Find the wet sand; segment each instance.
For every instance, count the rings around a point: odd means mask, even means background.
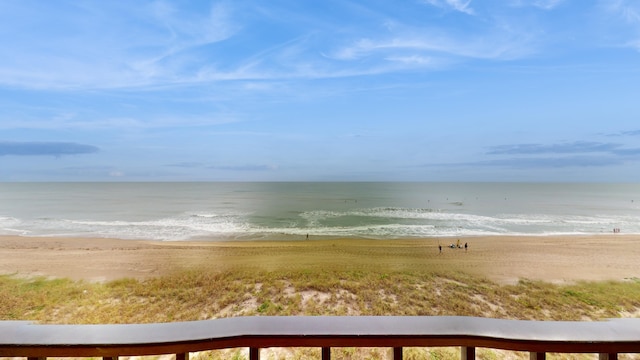
[[[557,283],[581,281],[627,280],[640,277],[640,236],[617,234],[605,234],[594,236],[513,237],[509,236],[459,238],[461,244],[468,243],[468,250],[448,248],[449,243],[456,243],[456,239],[449,238],[381,240],[346,239],[298,241],[231,241],[169,242],[107,239],[0,236],[0,273],[23,277],[41,276],[90,281],[106,281],[124,278],[144,279],[167,274],[177,270],[188,269],[207,271],[239,270],[246,271],[304,270],[317,271],[328,269],[343,271],[389,271],[426,269],[456,271],[483,276],[500,283],[514,283],[521,279],[539,280]],[[442,254],[438,249],[438,244],[442,245]]]

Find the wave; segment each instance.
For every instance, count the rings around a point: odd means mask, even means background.
[[[129,239],[176,240],[186,240],[201,236],[236,234],[246,233],[249,229],[247,224],[239,221],[236,215],[197,214],[187,214],[174,217],[164,218],[155,220],[139,221],[114,220],[110,221],[98,220],[85,220],[42,218],[30,220],[23,220],[5,221],[0,218],[0,233],[18,233],[22,235],[37,236],[76,236],[109,237]]]
[[[627,233],[640,233],[640,218],[633,216],[594,215],[590,216],[536,214],[508,214],[482,215],[458,211],[424,208],[374,207],[340,211],[328,210],[314,210],[273,215],[234,211],[229,212],[197,211],[186,212],[173,216],[137,221],[122,219],[108,220],[86,219],[59,219],[53,218],[21,219],[9,216],[0,216],[0,234],[39,236],[70,236],[111,237],[129,239],[172,240],[211,239],[270,238],[281,236],[304,237],[308,234],[317,237],[403,238],[426,237],[454,237],[492,235],[571,235],[610,232],[613,227],[622,228]]]

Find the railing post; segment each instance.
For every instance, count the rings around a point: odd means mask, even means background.
[[[616,360],[618,359],[617,354],[618,353],[600,353],[599,356],[599,360]]]
[[[322,354],[321,356],[322,360],[330,360],[331,356],[331,348],[329,347],[322,347]]]
[[[175,357],[176,360],[189,360],[189,353],[177,353]]]
[[[530,360],[545,360],[546,358],[546,353],[544,352],[531,352],[530,355]]]
[[[465,346],[461,347],[461,360],[475,360],[475,347],[468,347]]]
[[[259,360],[260,358],[260,348],[256,348],[252,347],[248,350],[250,350],[250,354],[249,359],[252,360]]]
[[[393,359],[396,360],[402,360],[403,358],[403,348],[401,347],[394,347],[393,350]]]
[[[114,356],[116,357],[103,357],[103,360],[118,360],[118,356]]]

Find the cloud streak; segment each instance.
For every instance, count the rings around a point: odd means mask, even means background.
[[[578,142],[545,145],[543,144],[526,144],[502,145],[491,147],[487,154],[493,155],[508,154],[512,155],[551,154],[569,154],[580,153],[603,152],[612,152],[620,147],[620,144],[595,142],[577,141]]]
[[[600,4],[608,13],[613,15],[618,21],[614,25],[617,31],[616,37],[620,37],[623,43],[619,45],[640,51],[640,5],[637,1],[621,0],[600,0]]]
[[[474,10],[469,6],[472,0],[462,1],[464,0],[422,0],[427,4],[441,8],[449,9],[470,15],[474,15]]]
[[[14,155],[15,156],[52,156],[75,155],[96,153],[99,152],[99,148],[94,146],[68,142],[14,142],[2,141],[0,144],[0,156]]]
[[[169,167],[184,168],[196,168],[214,170],[219,170],[239,172],[252,172],[273,171],[278,169],[278,167],[273,165],[256,164],[234,165],[208,165],[204,163],[198,162],[183,162],[179,163],[176,163],[165,165]]]
[[[163,1],[152,1],[138,8],[124,10],[116,4],[55,9],[44,3],[33,4],[34,9],[20,8],[14,12],[31,13],[42,29],[57,28],[62,33],[52,37],[49,33],[21,31],[27,34],[17,38],[0,37],[6,46],[0,52],[0,84],[17,87],[64,90],[138,88],[252,80],[320,79],[382,74],[409,70],[440,69],[442,64],[465,59],[511,60],[530,54],[530,31],[515,32],[489,21],[482,22],[473,37],[459,36],[457,30],[446,23],[435,25],[398,23],[397,28],[385,30],[359,23],[342,44],[335,40],[343,37],[341,26],[320,28],[307,24],[294,29],[289,28],[296,21],[271,17],[259,25],[247,23],[246,19],[259,15],[259,10],[245,9],[234,3],[216,4],[196,11]],[[474,13],[470,0],[422,0],[426,4],[470,15]],[[263,42],[259,34],[265,30],[261,26],[288,28],[293,31],[289,37]],[[6,25],[20,30],[25,26],[14,22]],[[58,21],[48,13],[60,14]],[[374,15],[370,21],[379,20]],[[62,27],[56,21],[66,23]],[[317,44],[323,44],[319,52]],[[87,19],[79,23],[78,18]]]
[[[288,17],[262,16],[265,11],[233,2],[198,5],[194,8],[166,1],[144,1],[134,8],[114,2],[76,6],[52,5],[46,2],[17,2],[6,8],[0,19],[11,32],[0,33],[0,40],[4,45],[0,52],[0,85],[15,87],[62,90],[169,87],[251,80],[280,81],[303,79],[325,79],[375,75],[406,71],[437,71],[450,66],[478,60],[509,61],[526,58],[544,49],[545,34],[555,31],[543,22],[529,21],[535,14],[522,21],[520,7],[534,7],[550,11],[569,1],[563,0],[513,0],[488,6],[471,0],[422,0],[411,9],[428,18],[424,21],[403,21],[402,13],[390,6],[375,13],[376,6],[367,4],[341,7],[344,18],[359,18],[359,22],[320,24],[309,20],[308,13],[295,18],[296,7],[274,2],[271,14],[286,13]],[[633,28],[640,26],[640,7],[629,1],[607,0],[606,8]],[[41,25],[35,31],[16,19],[25,18]],[[278,28],[278,36],[268,39],[261,35]],[[443,14],[435,14],[434,8],[448,10]],[[53,35],[46,29],[57,29]],[[637,38],[629,44],[640,44]]]
[[[246,172],[244,171],[253,172],[272,171],[277,170],[278,166],[268,165],[256,165],[246,164],[248,165],[226,166],[214,165],[206,167],[209,169],[220,170],[233,171]]]
[[[603,167],[624,164],[623,160],[618,158],[598,155],[596,156],[578,156],[556,157],[542,157],[520,158],[513,158],[501,159],[482,161],[466,165],[495,167],[503,167],[521,169],[544,168],[560,168],[583,167]]]
[[[197,54],[202,47],[228,39],[240,28],[231,21],[231,10],[223,5],[200,8],[195,11],[185,11],[165,1],[141,1],[135,8],[114,2],[85,4],[77,6],[67,6],[63,4],[35,3],[26,2],[9,7],[4,17],[0,16],[6,27],[14,29],[10,37],[0,36],[5,45],[0,51],[0,76],[4,84],[17,87],[53,89],[105,89],[150,86],[161,84],[183,83],[186,79],[195,78],[198,70],[207,58]],[[27,17],[39,27],[27,28],[22,19]]]
[[[605,142],[576,141],[567,143],[545,144],[515,144],[494,146],[489,148],[487,155],[496,156],[502,155],[521,156],[481,161],[467,165],[516,168],[556,168],[579,167],[601,167],[619,165],[629,161],[637,161],[640,154],[640,148],[625,148],[622,144]]]
[[[527,6],[531,6],[539,8],[545,10],[550,10],[555,8],[562,3],[567,0],[517,0],[512,2],[512,6],[521,7]]]
[[[380,55],[387,59],[406,59],[410,58],[427,59],[434,57],[445,59],[450,57],[459,58],[494,60],[511,60],[528,54],[530,50],[524,44],[528,43],[528,39],[530,35],[506,32],[491,34],[492,30],[480,36],[474,36],[470,38],[455,38],[448,34],[429,31],[425,31],[419,35],[402,34],[388,39],[377,39],[363,38],[348,46],[342,48],[333,53],[334,58],[340,60],[356,60],[368,57]],[[413,62],[421,65],[434,63],[431,60],[427,61]]]
[[[623,131],[617,134],[613,135],[614,136],[622,135],[623,136],[640,136],[640,130],[631,130],[629,131]]]

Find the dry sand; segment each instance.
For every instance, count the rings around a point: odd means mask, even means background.
[[[172,242],[79,238],[37,238],[10,236],[0,237],[0,274],[11,274],[17,276],[37,276],[60,277],[90,281],[107,281],[125,277],[141,279],[163,275],[179,269],[226,270],[320,270],[328,268],[349,271],[386,270],[445,269],[483,276],[500,283],[513,283],[521,279],[540,280],[558,283],[586,280],[625,280],[640,277],[640,236],[609,234],[594,236],[538,237],[482,237],[460,238],[461,244],[468,243],[470,249],[450,249],[447,245],[457,240],[452,238],[404,240],[368,240],[346,239],[300,241]],[[438,250],[438,244],[442,245],[442,254]]]

